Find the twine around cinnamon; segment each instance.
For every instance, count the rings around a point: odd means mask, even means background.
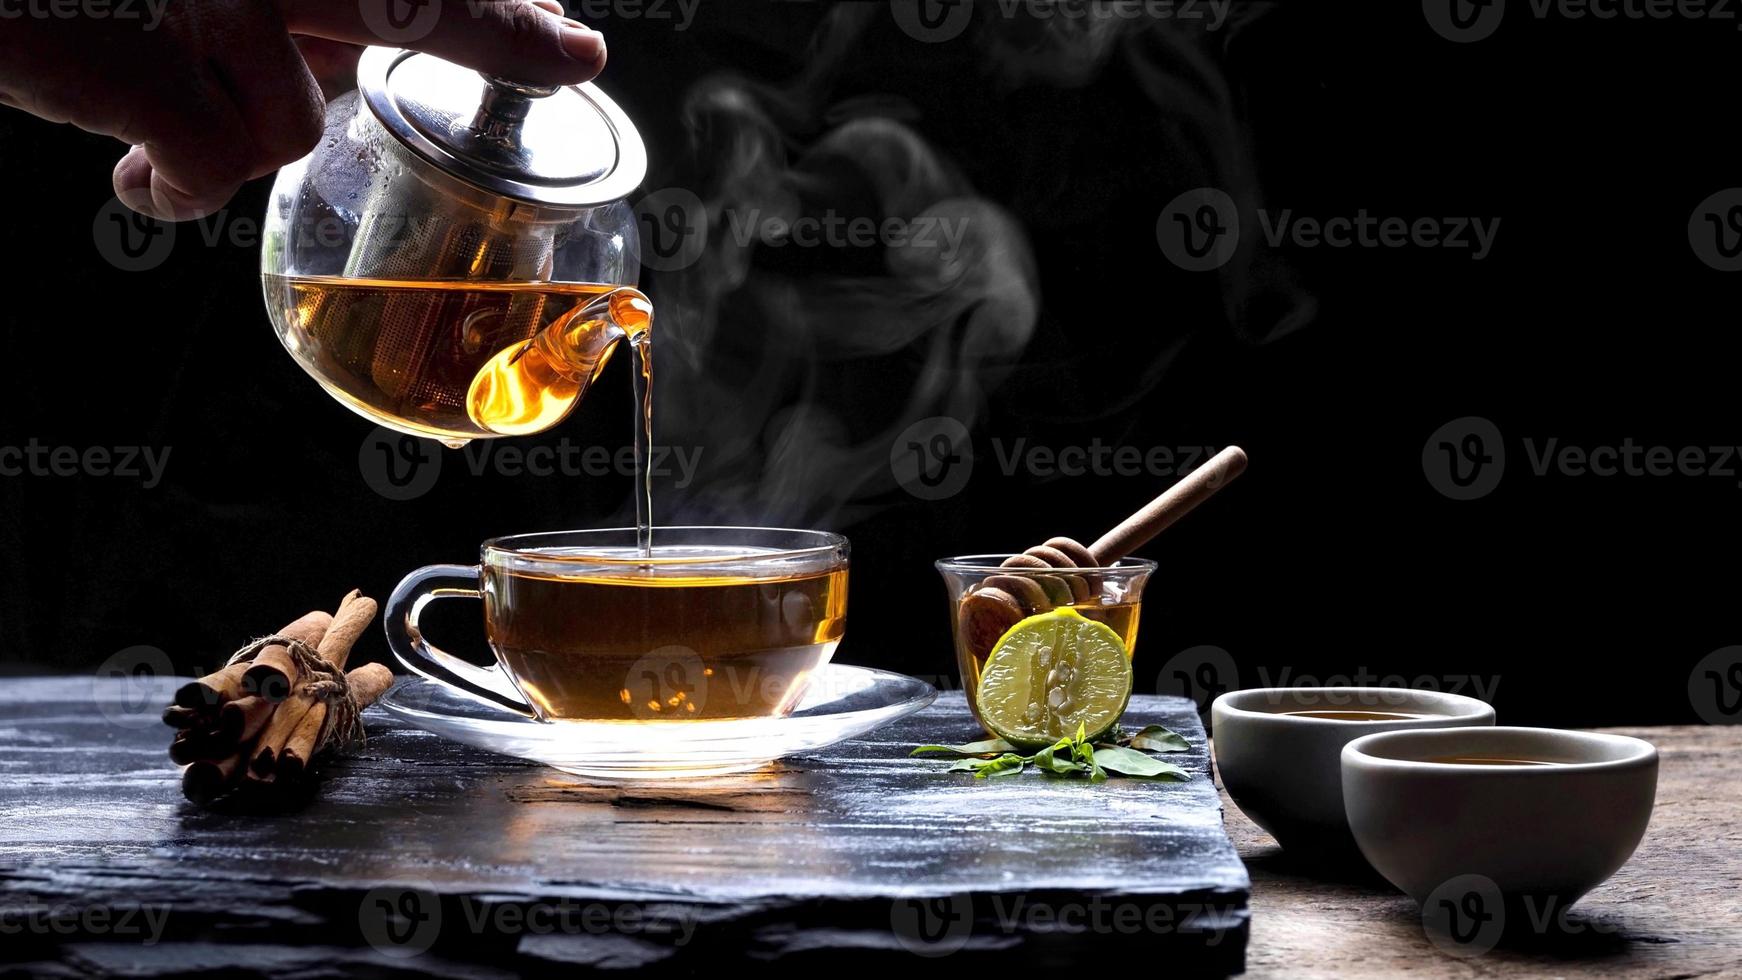
[[[332,745],[346,749],[361,748],[365,741],[360,711],[352,696],[343,668],[321,657],[315,647],[296,637],[273,634],[255,639],[238,650],[226,662],[226,667],[252,660],[268,646],[282,646],[288,651],[298,669],[299,683],[292,692],[329,707],[315,746],[316,753]]]

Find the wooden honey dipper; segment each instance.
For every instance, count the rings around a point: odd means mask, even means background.
[[[1063,605],[1088,601],[1098,585],[1097,576],[1077,573],[1110,566],[1145,544],[1240,475],[1248,465],[1245,451],[1230,445],[1086,547],[1070,537],[1055,537],[1002,561],[1001,566],[1014,569],[1061,569],[1058,575],[1011,574],[990,576],[962,598],[958,618],[962,643],[978,659],[984,659],[1002,635],[1023,618]]]

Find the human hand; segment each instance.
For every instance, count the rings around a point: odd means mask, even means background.
[[[0,20],[0,102],[48,119],[117,138],[132,146],[113,170],[114,193],[125,205],[153,217],[174,221],[201,217],[222,207],[246,180],[263,176],[309,153],[323,133],[325,99],[322,84],[353,71],[362,45],[385,43],[425,51],[475,69],[540,84],[574,84],[596,77],[607,59],[603,36],[563,16],[558,0],[411,0],[412,22],[422,35],[414,40],[382,37],[370,24],[391,24],[384,13],[402,0],[115,0],[97,8],[46,6],[24,16]]]

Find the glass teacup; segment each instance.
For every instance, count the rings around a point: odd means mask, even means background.
[[[800,702],[814,673],[829,661],[845,633],[849,543],[839,535],[817,531],[720,527],[656,527],[650,556],[637,550],[635,528],[529,534],[485,541],[480,565],[431,565],[408,574],[389,599],[385,617],[389,646],[408,669],[479,698],[544,721],[671,722],[783,716]],[[419,626],[420,613],[432,599],[483,598],[485,629],[497,664],[483,669],[429,645]]]
[[[1016,589],[1005,583],[1007,592],[1020,593],[1024,613],[1031,615],[1052,608],[1069,607],[1090,619],[1103,622],[1119,634],[1129,652],[1135,650],[1144,586],[1157,564],[1148,559],[1124,558],[1112,565],[1094,569],[1001,567],[1008,554],[988,554],[948,558],[935,563],[944,578],[949,601],[950,629],[956,651],[962,686],[976,721],[980,721],[976,698],[979,675],[991,651],[991,638],[973,635],[960,616],[963,597],[986,586],[998,587],[997,576],[1015,576],[1033,584],[1033,588]]]

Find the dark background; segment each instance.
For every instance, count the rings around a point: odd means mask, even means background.
[[[1738,477],[1534,475],[1523,443],[1736,445],[1735,277],[1707,267],[1689,246],[1689,218],[1707,195],[1742,183],[1733,128],[1735,22],[1536,19],[1518,2],[1494,37],[1460,46],[1433,33],[1417,5],[1245,4],[1223,30],[1145,20],[1105,35],[979,11],[960,38],[925,44],[902,32],[885,4],[703,3],[694,24],[607,18],[613,58],[601,82],[641,126],[654,164],[644,188],[689,187],[711,202],[790,193],[805,207],[862,213],[878,160],[805,156],[843,123],[890,121],[906,154],[946,174],[888,176],[998,205],[1012,220],[994,244],[1031,255],[1032,327],[1001,281],[967,314],[960,294],[891,303],[879,252],[741,248],[736,281],[718,235],[696,267],[643,278],[659,306],[658,442],[696,438],[712,475],[691,488],[655,487],[660,520],[733,520],[836,529],[854,541],[851,628],[840,659],[943,678],[954,674],[936,557],[1019,548],[1059,532],[1088,540],[1166,485],[1168,477],[1004,475],[992,445],[1245,446],[1253,463],[1242,481],[1146,549],[1162,566],[1148,593],[1137,657],[1139,691],[1171,684],[1163,665],[1206,644],[1229,652],[1242,685],[1357,673],[1450,687],[1478,678],[1508,723],[1602,724],[1695,721],[1689,673],[1706,654],[1740,640],[1735,618]],[[478,541],[497,534],[623,522],[626,478],[470,476],[451,454],[434,489],[410,501],[387,500],[364,479],[358,459],[373,426],[332,402],[283,352],[261,307],[257,244],[206,243],[206,226],[181,226],[166,262],[130,273],[104,259],[100,215],[118,145],[9,111],[0,114],[0,183],[10,189],[9,300],[0,310],[10,372],[0,445],[170,447],[164,483],[85,475],[0,477],[0,672],[86,671],[139,644],[164,649],[182,671],[209,668],[240,642],[358,587],[380,598],[412,567],[475,558]],[[1178,193],[1215,185],[1246,204],[1305,216],[1500,217],[1494,253],[1415,248],[1270,248],[1251,219],[1237,259],[1214,273],[1176,269],[1157,248],[1156,219]],[[976,467],[963,491],[939,502],[916,499],[890,477],[889,445],[910,421],[947,414],[971,425]],[[1505,437],[1506,475],[1487,497],[1459,502],[1434,489],[1422,453],[1435,429],[1466,415],[1489,419]],[[627,444],[628,372],[619,361],[573,419],[536,443]],[[732,113],[709,107],[722,92],[747,92],[780,155],[747,192]],[[848,357],[842,331],[868,329],[856,301],[916,330],[911,343]],[[945,395],[910,403],[913,380],[939,358],[955,373]],[[269,181],[240,194],[217,227],[236,228],[263,213]],[[482,641],[470,609],[442,627],[455,648]],[[742,410],[700,406],[704,390],[743,392]],[[373,631],[361,655],[387,657]]]

